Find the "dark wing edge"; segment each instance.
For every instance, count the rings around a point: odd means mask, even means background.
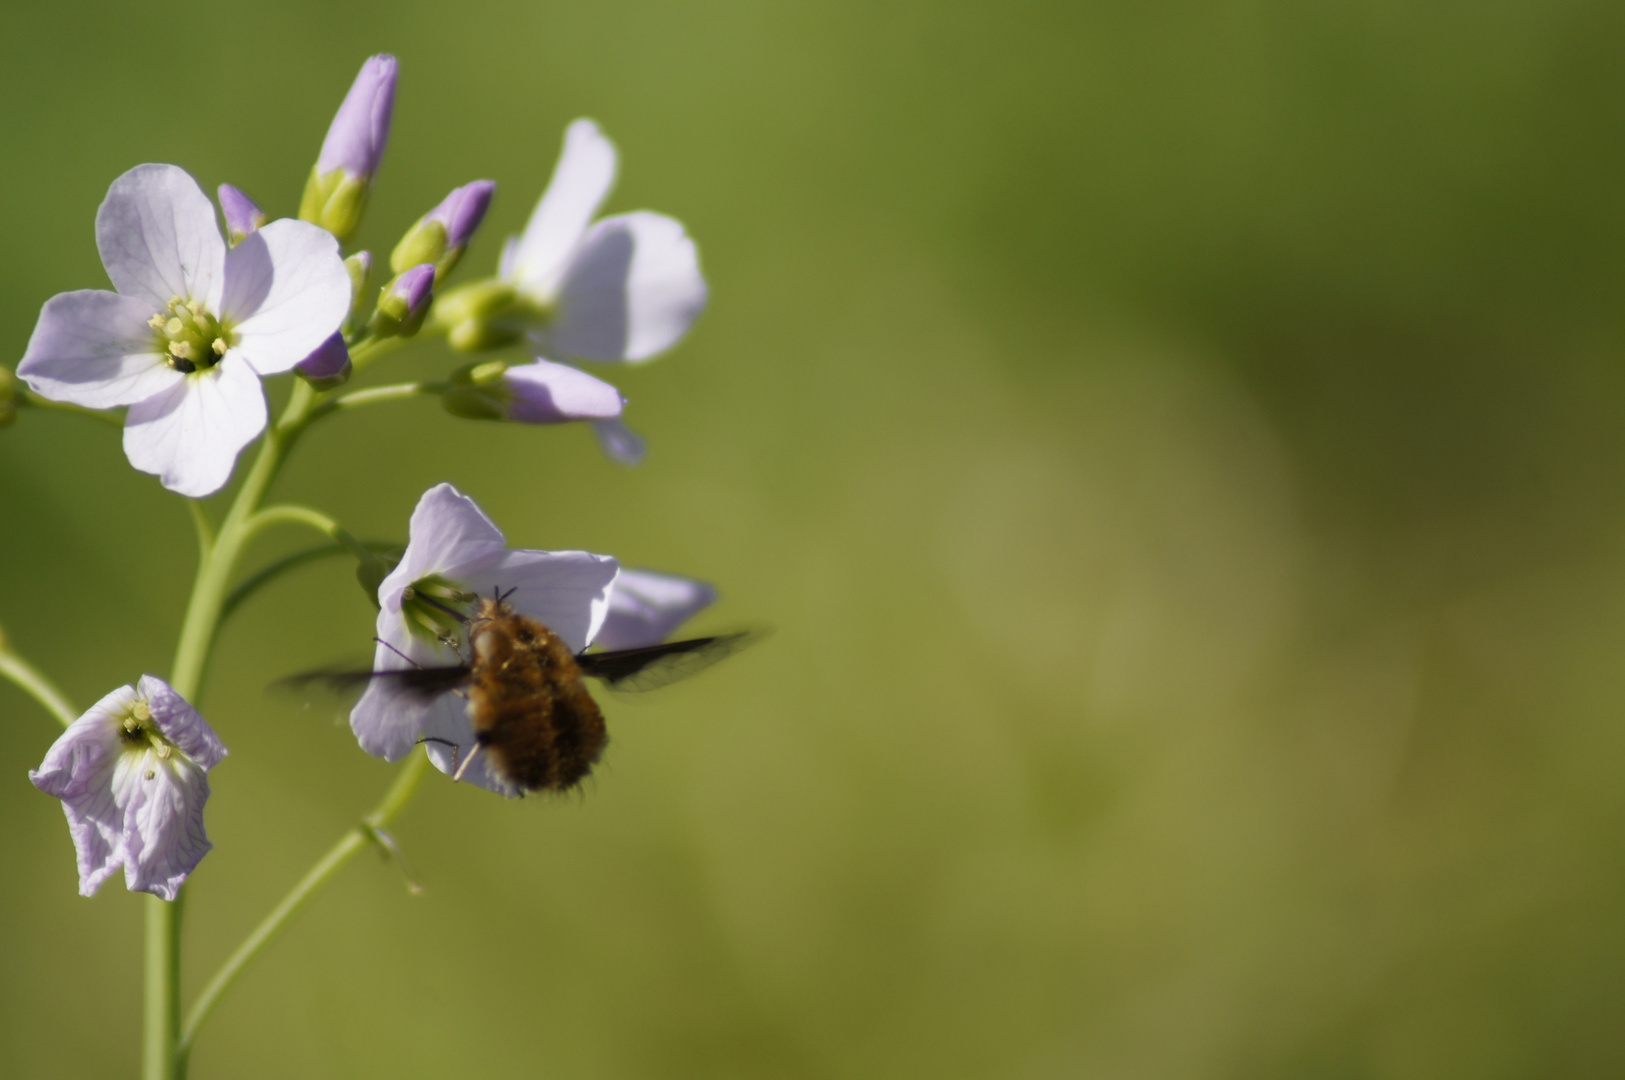
[[[384,671],[360,670],[319,670],[297,674],[280,679],[272,684],[273,689],[299,690],[316,684],[336,693],[355,691],[376,680],[386,682],[396,689],[415,697],[430,699],[465,684],[470,674],[470,668],[465,664],[440,667],[395,669]]]
[[[583,673],[604,682],[610,689],[623,692],[642,692],[657,689],[695,674],[765,638],[770,631],[757,629],[667,643],[642,648],[578,654],[576,659]]]

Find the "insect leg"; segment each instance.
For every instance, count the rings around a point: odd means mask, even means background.
[[[468,756],[464,758],[453,774],[453,782],[460,782],[463,774],[479,752],[481,744],[477,742],[470,752]]]

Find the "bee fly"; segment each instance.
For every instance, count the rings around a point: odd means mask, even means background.
[[[563,791],[578,785],[598,761],[609,739],[602,713],[583,683],[583,675],[597,678],[616,691],[654,690],[704,669],[761,638],[761,632],[746,631],[621,650],[573,654],[561,638],[541,622],[513,610],[502,593],[483,600],[472,617],[419,593],[416,598],[445,610],[467,624],[468,660],[444,667],[416,667],[385,672],[315,673],[295,680],[317,679],[340,685],[376,678],[386,678],[402,691],[428,699],[452,691],[465,698],[475,742],[453,772],[457,780],[481,752],[499,777],[523,791]],[[454,755],[465,749],[452,744]]]

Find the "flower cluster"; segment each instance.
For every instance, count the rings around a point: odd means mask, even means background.
[[[241,453],[269,427],[265,380],[288,374],[299,380],[254,473],[213,541],[204,527],[204,580],[228,581],[292,430],[359,404],[434,394],[452,416],[539,425],[586,421],[610,458],[630,465],[644,456],[644,441],[623,425],[624,396],[584,365],[643,363],[676,345],[704,309],[708,293],[694,244],[678,220],[646,211],[597,217],[617,177],[617,150],[590,119],[569,124],[559,164],[521,234],[507,241],[491,275],[450,285],[493,200],[496,183],[477,179],[457,187],[406,229],[387,258],[388,279],[371,287],[372,254],[342,249],[363,220],[388,142],[399,68],[393,56],[369,58],[334,117],[293,217],[276,218],[236,185],[222,184],[213,202],[189,173],[173,164],[141,164],[114,180],[95,217],[96,244],[112,288],[65,292],[45,302],[14,377],[0,368],[0,427],[13,422],[22,406],[124,411],[122,445],[131,464],[181,495],[201,499],[226,487]],[[376,672],[470,665],[479,598],[492,597],[559,649],[566,670],[596,641],[611,650],[639,650],[662,643],[681,622],[716,599],[709,586],[669,575],[622,569],[612,557],[581,552],[508,549],[504,536],[470,498],[445,483],[426,491],[410,518],[408,542],[394,564],[332,524],[326,532],[346,539],[378,604]],[[62,801],[77,851],[81,892],[89,896],[121,866],[129,888],[172,899],[210,846],[203,824],[209,772],[227,753],[213,730],[175,687],[151,675],[112,692],[67,727],[30,779]],[[458,692],[413,697],[381,678],[371,683],[350,717],[362,749],[393,762],[422,745],[437,768],[510,796],[518,791],[478,748],[468,700]],[[340,392],[361,369],[414,337],[442,337],[457,352],[479,354],[435,381]],[[220,605],[192,604],[183,638],[196,654],[176,667],[175,683],[195,697],[215,623]],[[302,510],[286,519],[330,520]]]

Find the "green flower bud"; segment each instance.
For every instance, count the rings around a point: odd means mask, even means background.
[[[504,377],[509,365],[504,361],[497,360],[470,364],[457,369],[450,377],[451,388],[442,395],[442,405],[448,413],[465,419],[486,420],[505,420],[514,394],[507,388]]]
[[[323,176],[313,169],[301,199],[299,219],[316,224],[326,229],[342,242],[352,234],[358,226],[364,213],[370,189],[369,179],[348,174],[342,169],[336,169]]]
[[[448,251],[448,236],[446,227],[438,221],[423,218],[413,225],[402,238],[391,254],[390,262],[391,270],[398,274],[423,263],[437,263]]]
[[[452,348],[464,352],[487,351],[508,346],[521,340],[524,335],[523,328],[516,324],[467,320],[454,326],[447,334],[447,340]]]
[[[433,299],[434,267],[430,264],[420,264],[397,276],[383,289],[370,325],[371,332],[378,337],[400,336],[407,337],[417,334]]]
[[[514,284],[492,278],[462,285],[446,291],[436,301],[436,320],[451,327],[470,320],[486,321],[511,313],[519,302],[519,296]]]

